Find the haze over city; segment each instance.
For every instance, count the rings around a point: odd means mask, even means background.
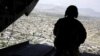
[[[99,8],[100,4],[100,2],[99,4],[100,0],[39,0],[39,1],[36,7],[37,8],[43,11],[43,10],[46,11],[52,12],[57,11],[59,12],[60,10],[60,13],[64,13],[66,9],[69,5],[74,5],[78,7],[79,9],[79,13],[83,15],[87,16],[100,17],[100,6]]]

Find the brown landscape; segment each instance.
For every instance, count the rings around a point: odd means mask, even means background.
[[[36,44],[45,44],[54,46],[53,45],[53,41],[55,37],[55,35],[54,37],[52,30],[53,32],[54,25],[59,18],[60,18],[58,15],[58,18],[56,14],[56,16],[52,16],[50,15],[37,12],[38,13],[34,12],[32,13],[28,16],[29,17],[23,15],[23,16],[18,19],[17,21],[12,24],[2,32],[0,34],[0,47],[1,49],[6,47],[9,46],[23,42],[28,40],[31,42],[29,43]],[[78,20],[82,22],[82,23],[85,27],[87,31],[87,38],[85,42],[85,43],[80,46],[80,50],[81,52],[85,52],[97,54],[100,54],[100,18],[96,17],[95,17],[80,16],[79,15]]]

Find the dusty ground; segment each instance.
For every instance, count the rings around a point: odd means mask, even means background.
[[[55,36],[54,36],[52,32],[53,30],[54,25],[59,18],[60,17],[53,16],[49,16],[45,14],[45,15],[37,13],[33,13],[28,16],[29,17],[23,16],[16,21],[16,22],[11,25],[6,29],[2,32],[0,34],[1,34],[0,37],[0,47],[2,48],[15,44],[26,41],[26,40],[30,40],[31,43],[36,44],[38,43],[43,44],[43,43],[48,44],[53,46],[53,41]],[[86,52],[91,53],[100,54],[100,36],[99,38],[100,34],[100,20],[99,18],[91,17],[80,16],[78,19],[79,20],[83,23],[87,31],[88,35],[86,40],[85,43],[80,46],[80,51],[82,52]]]

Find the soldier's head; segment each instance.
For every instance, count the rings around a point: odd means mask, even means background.
[[[65,17],[70,17],[77,18],[78,16],[78,10],[76,6],[72,5],[71,5],[66,9],[65,13]]]

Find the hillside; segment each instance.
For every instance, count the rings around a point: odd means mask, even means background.
[[[6,29],[2,32],[0,34],[0,47],[2,48],[15,44],[26,41],[26,40],[30,40],[30,43],[35,44],[39,43],[42,44],[46,44],[54,46],[53,45],[53,41],[55,36],[54,36],[52,32],[53,30],[54,25],[59,18],[59,16],[58,18],[56,14],[56,16],[51,16],[46,14],[33,12],[34,13],[29,14],[31,15],[27,17],[25,16],[23,16],[16,21],[16,22],[11,25]],[[83,16],[79,16],[78,20],[80,20],[84,25],[86,29],[88,34],[87,37],[87,38],[84,44],[81,45],[80,50],[82,52],[86,52],[91,53],[100,54],[100,36],[99,38],[100,34],[100,19],[95,17],[89,17]]]

